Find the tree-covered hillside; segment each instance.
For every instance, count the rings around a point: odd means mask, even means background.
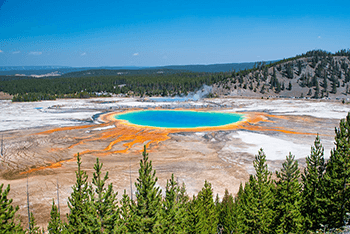
[[[345,98],[350,92],[349,82],[350,80],[350,50],[342,50],[333,54],[325,51],[315,50],[292,58],[281,60],[271,64],[257,63],[255,68],[238,72],[234,72],[231,76],[226,79],[215,84],[214,92],[220,95],[266,96],[299,97],[319,98],[328,97],[337,97]]]

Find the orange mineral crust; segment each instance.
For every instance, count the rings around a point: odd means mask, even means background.
[[[164,128],[144,126],[140,126],[128,123],[127,121],[115,119],[115,115],[128,112],[113,112],[101,115],[98,119],[104,123],[97,125],[90,125],[56,128],[36,134],[51,134],[57,132],[65,131],[87,129],[88,136],[77,137],[73,138],[75,142],[64,148],[51,148],[51,152],[63,150],[76,150],[80,155],[91,154],[95,156],[103,156],[117,154],[125,154],[129,153],[131,149],[141,152],[144,144],[151,151],[158,147],[159,143],[170,139],[169,134],[181,132],[196,132],[219,131],[238,130],[261,131],[274,131],[289,134],[294,134],[315,135],[314,133],[300,132],[278,126],[274,127],[270,127],[264,126],[264,123],[274,123],[278,120],[288,121],[292,117],[294,122],[300,118],[300,121],[305,121],[300,117],[277,116],[268,114],[261,112],[239,112],[245,116],[241,121],[223,126],[213,127],[181,128]],[[53,162],[48,166],[37,167],[21,173],[22,174],[29,173],[49,168],[56,168],[61,167],[63,163],[75,160],[76,152],[70,159],[57,162]],[[105,147],[96,147],[97,142],[103,142]],[[208,111],[208,109],[196,109],[195,111]],[[93,129],[97,127],[101,129],[98,132]],[[134,108],[132,111],[138,110]]]

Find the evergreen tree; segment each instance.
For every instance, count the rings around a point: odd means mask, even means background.
[[[30,219],[28,232],[26,233],[31,234],[40,234],[45,232],[41,230],[40,229],[36,224],[36,221],[32,212],[30,214]]]
[[[324,76],[323,84],[322,85],[325,91],[327,91],[328,85],[327,78],[328,77]]]
[[[160,223],[161,196],[161,191],[159,187],[155,187],[158,179],[155,175],[156,175],[156,171],[152,169],[152,161],[148,161],[148,155],[146,151],[146,146],[144,146],[144,150],[142,154],[143,158],[140,162],[139,176],[135,184],[137,191],[136,195],[137,201],[135,205],[135,210],[137,229],[137,233],[151,233],[156,230]]]
[[[302,64],[301,60],[299,60],[297,61],[298,69],[298,75],[301,75],[302,69]]]
[[[325,182],[325,186],[326,190],[325,193],[327,201],[327,219],[326,224],[330,227],[339,227],[345,224],[346,213],[350,211],[350,205],[349,201],[350,195],[349,181],[350,169],[350,112],[346,118],[341,120],[339,128],[335,128],[335,148],[331,151],[331,155],[329,160],[326,165]]]
[[[135,215],[132,209],[134,206],[133,201],[131,201],[129,197],[126,193],[126,190],[124,190],[124,193],[122,198],[120,202],[121,204],[119,215],[118,223],[115,227],[113,231],[115,233],[125,234],[128,233],[135,233],[136,231]]]
[[[195,234],[198,233],[197,230],[197,225],[199,222],[199,209],[198,200],[194,194],[193,197],[188,203],[187,210],[187,218],[188,216],[187,223],[187,232],[191,234]]]
[[[233,217],[234,213],[234,209],[233,207],[234,203],[232,194],[229,194],[228,190],[226,188],[225,191],[224,196],[222,200],[222,201],[219,205],[219,215],[218,213],[219,219],[219,223],[222,227],[223,228],[223,232],[221,233],[225,233],[230,234],[231,232],[234,228],[234,221]]]
[[[258,232],[263,233],[271,233],[272,230],[271,227],[273,220],[274,215],[273,206],[273,195],[274,197],[273,184],[271,178],[272,173],[268,171],[268,167],[266,161],[266,156],[261,148],[258,153],[255,157],[254,163],[254,167],[256,172],[256,176],[251,176],[249,180],[249,186],[244,187],[244,202],[245,206],[242,206],[245,217],[244,218],[244,222],[247,229],[245,231],[250,233],[254,233]]]
[[[316,85],[315,89],[314,98],[319,98],[320,89],[319,86],[317,79],[316,81]]]
[[[287,65],[286,63],[286,75],[288,79],[293,79],[294,75],[292,63],[288,63]]]
[[[244,218],[244,214],[243,210],[244,204],[244,189],[242,183],[240,183],[239,191],[234,199],[233,208],[233,214],[231,218],[233,222],[232,223],[233,229],[228,233],[243,233],[243,231],[241,231],[246,229],[246,228],[243,222]],[[249,183],[247,183],[248,185],[246,186],[249,186]]]
[[[250,175],[248,183],[247,181],[243,189],[242,183],[238,194],[238,204],[235,199],[235,204],[237,203],[238,205],[236,208],[235,217],[236,221],[235,219],[236,224],[235,233],[248,233],[252,232],[252,226],[255,227],[255,224],[256,220],[254,215],[256,215],[255,213],[250,211],[250,209],[252,202],[255,198],[253,192],[252,193],[251,183],[254,183],[254,179],[253,175]]]
[[[187,207],[186,206],[189,200],[189,198],[186,192],[186,187],[184,181],[182,185],[180,188],[178,199],[180,203],[183,207]]]
[[[68,206],[71,212],[67,216],[68,223],[66,225],[67,231],[70,233],[88,233],[89,231],[88,227],[92,225],[88,218],[89,213],[91,213],[91,204],[89,203],[89,199],[90,189],[87,181],[88,177],[85,171],[81,171],[81,159],[78,153],[77,157],[78,171],[76,171],[76,182],[72,189],[73,191],[68,199]]]
[[[218,216],[216,208],[214,203],[213,196],[213,191],[210,183],[206,181],[205,180],[204,186],[197,196],[197,201],[196,203],[198,215],[198,222],[197,222],[195,227],[196,231],[196,233],[216,233],[217,229],[218,221]]]
[[[324,192],[324,180],[323,178],[325,170],[324,149],[321,143],[318,134],[313,145],[311,148],[311,154],[306,159],[307,167],[306,167],[302,176],[303,186],[303,192],[302,213],[306,220],[305,225],[306,230],[311,230],[315,231],[320,228],[320,224],[324,223],[325,219],[325,215]]]
[[[337,80],[334,75],[332,75],[331,80],[332,83],[331,84],[332,89],[331,93],[336,94],[337,92]]]
[[[10,185],[7,186],[6,189],[2,190],[4,185],[5,184],[1,184],[0,187],[0,233],[24,233],[24,232],[19,222],[17,224],[15,220],[15,215],[19,208],[18,206],[14,207],[11,204],[13,200],[7,198],[8,194],[10,190]]]
[[[89,218],[93,224],[89,229],[95,233],[111,233],[116,224],[118,217],[117,197],[117,193],[114,193],[112,184],[109,184],[107,190],[105,187],[106,180],[108,180],[108,171],[102,179],[101,176],[101,172],[103,164],[99,162],[99,158],[96,158],[96,162],[94,166],[95,171],[93,174],[92,183],[96,189],[94,191],[91,187],[90,192],[91,206],[93,213],[89,217]]]
[[[286,159],[286,161],[282,164],[282,168],[280,172],[276,172],[277,178],[279,179],[276,183],[276,210],[275,229],[276,233],[299,233],[302,231],[304,222],[303,217],[301,214],[301,204],[302,200],[301,193],[301,185],[298,180],[300,177],[300,171],[298,167],[298,162],[294,160],[294,156],[290,152]]]
[[[165,198],[163,202],[162,210],[161,215],[162,215],[161,222],[161,226],[159,232],[162,233],[185,233],[185,217],[186,213],[179,200],[179,195],[180,189],[177,184],[174,178],[174,176],[172,173],[171,179],[167,181]]]
[[[62,223],[60,218],[60,214],[56,205],[55,204],[54,199],[53,202],[50,214],[50,220],[48,226],[48,232],[51,234],[57,234],[61,233],[62,229]]]

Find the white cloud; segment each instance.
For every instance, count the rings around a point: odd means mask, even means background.
[[[318,36],[318,39],[321,39],[321,36]]]
[[[85,52],[81,54],[81,56],[85,56],[86,54],[86,52]]]
[[[1,51],[0,49],[0,53],[3,53],[2,49]]]
[[[133,56],[138,56],[140,54],[138,53],[134,53]]]
[[[12,52],[12,54],[17,54],[21,52],[19,51],[16,51]]]
[[[28,54],[30,55],[41,55],[43,53],[41,52],[35,52],[37,51],[33,52],[33,51]]]

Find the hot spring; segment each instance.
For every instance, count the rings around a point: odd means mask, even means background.
[[[115,119],[119,120],[123,120],[131,124],[142,126],[154,127],[163,128],[195,128],[216,127],[223,126],[236,123],[244,119],[244,115],[235,113],[215,112],[192,111],[178,110],[145,110],[141,111],[134,111],[115,115]]]

